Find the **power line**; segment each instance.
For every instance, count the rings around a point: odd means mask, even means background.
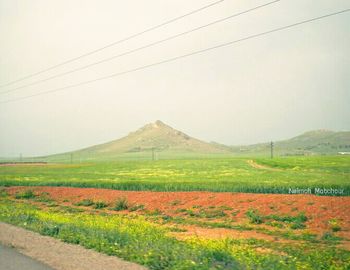
[[[169,37],[137,48],[120,54],[109,57],[93,63],[74,69],[61,73],[52,76],[47,78],[32,82],[32,83],[18,87],[8,90],[0,92],[0,94],[3,94],[16,91],[25,88],[45,82],[50,80],[70,74],[81,70],[113,60],[120,57],[125,56],[144,49],[157,45],[188,34],[224,21],[228,20],[233,18],[247,13],[271,5],[282,0],[275,0],[265,4],[254,7],[241,12],[236,13],[226,17],[219,19],[198,27],[192,29],[175,35]]]
[[[142,35],[146,33],[162,27],[176,21],[188,16],[192,15],[206,9],[218,4],[224,1],[225,0],[219,0],[217,1],[197,9],[185,14],[169,20],[162,23],[146,29],[122,39],[111,43],[102,47],[99,48],[88,52],[79,56],[72,58],[60,63],[39,71],[20,78],[2,85],[0,85],[0,88],[3,87],[16,83],[43,73],[47,71],[51,70],[64,65],[75,61],[87,56],[89,56],[103,50],[121,43],[125,42],[138,36]]]
[[[200,50],[194,51],[190,53],[178,56],[150,64],[142,66],[136,68],[102,77],[91,80],[85,81],[79,83],[58,88],[49,90],[31,95],[26,96],[18,98],[8,100],[0,102],[0,103],[8,103],[33,97],[47,94],[60,91],[67,89],[74,88],[80,86],[107,79],[120,76],[138,71],[163,64],[175,61],[180,59],[207,52],[213,50],[231,45],[248,40],[267,35],[276,32],[295,27],[304,24],[323,19],[329,17],[333,16],[350,11],[350,7],[349,9],[347,9],[313,18],[284,26],[267,31],[252,35],[239,39],[229,42],[210,47]]]

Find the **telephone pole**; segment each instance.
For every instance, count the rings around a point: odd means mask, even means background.
[[[271,140],[270,146],[271,154],[271,159],[273,159],[273,150],[274,144]]]

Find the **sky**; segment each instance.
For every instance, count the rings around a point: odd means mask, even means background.
[[[164,64],[80,86],[12,102],[3,102],[129,70],[301,21],[350,8],[349,0],[284,0],[180,37],[80,71],[14,91],[5,92],[134,49],[271,1],[267,0],[225,0],[208,8],[162,27],[75,61],[10,85],[0,87],[0,156],[5,157],[46,155],[74,150],[120,138],[148,123],[159,120],[198,139],[232,145],[248,144],[289,138],[313,129],[350,130],[350,12],[345,13],[268,35],[259,37]],[[215,0],[149,0],[145,1],[83,0],[0,0],[0,86],[107,45],[159,24],[215,2]]]

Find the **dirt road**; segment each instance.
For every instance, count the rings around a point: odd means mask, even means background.
[[[27,268],[17,267],[12,269],[44,269],[48,270],[53,268],[59,270],[103,270],[107,269],[126,270],[145,270],[145,268],[136,264],[124,261],[116,257],[105,255],[92,250],[88,250],[80,246],[64,243],[56,239],[49,237],[40,235],[34,232],[29,231],[4,223],[0,223],[0,243],[6,246],[12,246],[23,254],[28,256],[51,267],[52,268]],[[4,256],[18,256],[18,254],[11,253]],[[12,268],[7,268],[0,265],[0,269],[10,269]],[[31,265],[38,262],[32,261]]]
[[[259,164],[252,160],[247,160],[247,163],[254,168],[259,169],[261,169],[273,171],[282,171],[281,169],[269,167],[264,165]]]
[[[0,245],[0,269],[13,270],[19,270],[17,269],[26,270],[52,270],[54,269],[33,259],[20,253],[16,249],[5,246]]]

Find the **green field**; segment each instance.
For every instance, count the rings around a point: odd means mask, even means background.
[[[90,163],[59,163],[42,166],[0,166],[0,186],[29,185],[67,186],[82,187],[92,187],[128,190],[180,191],[202,190],[209,191],[236,192],[271,193],[288,193],[290,188],[343,188],[346,195],[350,195],[350,156],[311,156],[309,157],[281,157],[272,159],[264,158],[251,158],[255,162],[270,168],[254,168],[247,162],[250,158],[213,158],[191,159],[158,160],[154,161],[145,160],[135,161],[109,161]]]

